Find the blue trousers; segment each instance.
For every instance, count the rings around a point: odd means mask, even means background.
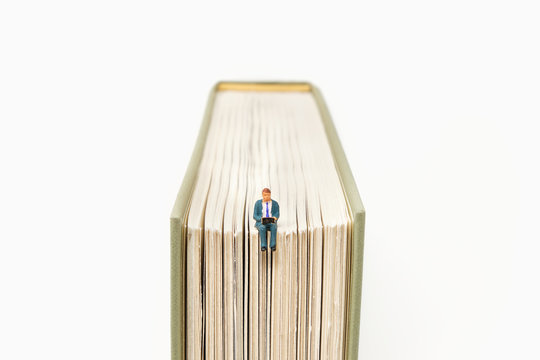
[[[270,247],[272,248],[276,246],[276,241],[277,225],[274,223],[270,223],[265,225],[261,224],[260,224],[256,226],[259,231],[261,244],[261,248],[267,248],[267,230],[271,230],[271,236]]]

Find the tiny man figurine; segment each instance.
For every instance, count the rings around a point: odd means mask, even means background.
[[[256,221],[255,226],[259,230],[261,245],[261,251],[267,251],[267,230],[270,230],[271,236],[270,246],[272,251],[276,251],[276,244],[277,222],[279,218],[279,205],[277,201],[271,199],[271,190],[265,187],[262,191],[262,200],[257,200],[254,207],[253,217]]]

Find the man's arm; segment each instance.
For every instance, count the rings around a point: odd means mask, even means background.
[[[274,200],[273,210],[274,210],[274,204],[275,206],[275,211],[273,211],[272,210],[275,220],[279,219],[280,214],[279,205],[276,200],[275,202]]]
[[[262,214],[262,206],[259,211],[258,205],[258,201],[256,201],[254,208],[253,214],[253,218],[258,222],[261,222]]]

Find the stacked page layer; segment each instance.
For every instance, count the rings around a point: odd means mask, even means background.
[[[188,359],[344,359],[349,288],[352,221],[343,189],[315,100],[310,92],[218,91],[215,97],[207,138],[191,196],[187,219],[186,248],[186,354]],[[277,250],[261,252],[259,234],[253,218],[254,203],[261,199],[262,188],[271,188],[271,198],[279,202],[281,215],[277,222]]]

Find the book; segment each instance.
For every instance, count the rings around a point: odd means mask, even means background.
[[[262,220],[262,224],[264,225],[272,223],[275,223],[275,219],[271,217],[263,217]]]
[[[171,351],[172,359],[317,359],[357,359],[360,312],[365,211],[331,118],[319,90],[310,83],[288,82],[219,82],[212,88],[195,148],[171,215]],[[255,205],[264,187],[270,187],[272,199],[279,202],[279,217],[274,224],[277,228],[276,251],[261,251],[262,229],[256,227]]]

